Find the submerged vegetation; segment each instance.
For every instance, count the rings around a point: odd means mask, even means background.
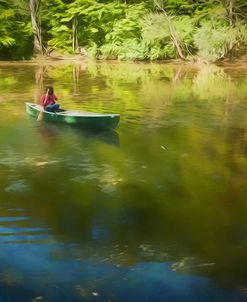
[[[242,0],[175,0],[34,0],[0,0],[0,59],[26,59],[38,54],[43,55],[50,55],[54,53],[78,54],[85,53],[99,59],[138,60],[166,60],[179,58],[185,60],[198,60],[215,61],[227,58],[234,58],[244,53],[247,48],[247,3]]]

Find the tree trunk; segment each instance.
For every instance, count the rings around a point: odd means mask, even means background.
[[[162,1],[156,0],[154,0],[155,5],[161,10],[166,18],[166,19],[168,23],[169,30],[170,32],[171,38],[176,48],[178,54],[180,58],[184,60],[186,59],[184,53],[183,54],[183,49],[181,40],[180,40],[176,30],[174,26],[170,16],[169,17],[167,13],[165,10],[162,6]]]
[[[185,60],[185,56],[184,56],[181,44],[182,44],[173,25],[172,22],[168,16],[167,15],[167,19],[170,32],[172,40],[176,48],[178,54],[181,59]]]
[[[78,31],[77,33],[78,21],[76,15],[72,20],[72,46],[74,51],[76,51],[78,48]]]
[[[34,54],[43,54],[42,40],[41,31],[41,26],[40,21],[38,17],[38,13],[40,5],[40,1],[42,0],[29,0],[29,8],[31,16],[31,22],[33,30],[34,36],[34,50],[33,48]]]

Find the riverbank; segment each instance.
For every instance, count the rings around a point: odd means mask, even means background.
[[[24,60],[2,61],[0,59],[0,65],[25,64],[56,64],[73,63],[86,64],[93,61],[98,63],[117,64],[138,64],[136,65],[145,64],[143,65],[150,64],[165,65],[169,64],[189,66],[195,67],[199,68],[206,65],[212,65],[222,67],[228,67],[239,68],[243,69],[247,68],[247,55],[243,55],[234,58],[221,60],[216,62],[211,62],[204,60],[200,58],[194,58],[190,60],[172,59],[168,60],[146,61],[130,61],[110,60],[96,59],[89,56],[85,54],[68,54],[54,53],[51,55],[40,55],[34,57],[29,60]]]
[[[55,51],[50,52],[49,55],[37,56],[32,58],[31,61],[37,62],[44,61],[84,61],[93,60],[101,62],[111,62],[109,63],[118,62],[129,62],[138,63],[148,63],[165,64],[169,63],[178,64],[187,64],[198,65],[213,64],[217,65],[228,64],[247,64],[247,54],[243,53],[237,56],[229,58],[225,58],[217,61],[210,61],[200,57],[194,56],[189,59],[185,60],[179,59],[157,60],[153,61],[141,60],[132,60],[132,61],[113,59],[105,59],[93,58],[92,56],[88,55],[87,51],[83,48],[80,53],[72,54],[66,54]]]

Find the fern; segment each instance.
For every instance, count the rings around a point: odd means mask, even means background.
[[[148,56],[148,57],[151,61],[154,60],[158,60],[171,59],[176,57],[176,52],[173,44],[171,42],[163,46],[159,44],[153,45],[150,49]]]
[[[13,38],[6,35],[7,36],[2,35],[0,31],[0,47],[2,46],[7,47],[7,48],[16,44],[16,40]]]
[[[104,59],[117,59],[118,57],[121,52],[121,45],[120,45],[116,43],[108,43],[110,44],[105,44],[100,47],[99,50],[101,55],[100,57]]]
[[[94,41],[90,41],[88,46],[87,48],[87,52],[89,55],[90,56],[96,58],[99,56],[99,50],[98,46]]]
[[[148,48],[146,44],[136,39],[127,39],[122,45],[121,50],[118,56],[119,59],[122,60],[144,60],[148,58]]]

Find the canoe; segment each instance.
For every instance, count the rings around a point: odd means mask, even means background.
[[[86,128],[99,129],[114,129],[118,126],[120,119],[120,114],[103,114],[91,112],[87,112],[76,110],[71,110],[61,109],[56,112],[49,112],[44,110],[43,115],[43,119],[47,121],[51,121],[63,123],[72,125],[81,126]],[[26,110],[28,114],[37,118],[42,108],[40,105],[32,103],[26,102]]]

